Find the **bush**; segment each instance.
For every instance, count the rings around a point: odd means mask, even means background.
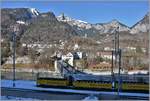
[[[8,58],[11,54],[10,46],[9,42],[5,41],[7,42],[1,43],[1,65],[3,65],[7,59],[7,56]]]

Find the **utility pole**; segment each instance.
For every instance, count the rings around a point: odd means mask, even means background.
[[[114,58],[114,51],[112,49],[112,61],[111,70],[112,82],[112,88],[114,91],[115,85],[115,81],[113,69],[114,67],[114,61],[113,63],[114,59],[113,56]]]
[[[117,29],[115,29],[114,38],[113,40],[114,50],[112,50],[112,83],[115,89],[115,83],[116,83],[114,71],[113,72],[114,66],[116,69],[117,65]]]
[[[117,30],[115,36],[115,57],[116,55],[115,60],[116,65],[114,66],[118,67],[118,97],[121,89],[121,78],[120,73],[121,75],[120,71],[121,73],[120,69],[121,71],[121,52],[119,38],[119,27],[117,27]]]
[[[16,25],[13,30],[14,30],[13,35],[13,49],[12,47],[13,51],[13,87],[17,86],[15,84],[16,79],[15,68],[15,63],[16,53],[15,55],[16,51],[16,34],[19,29],[18,29]]]
[[[119,93],[121,89],[121,78],[120,74],[121,66],[121,50],[119,46],[120,46],[119,38],[119,34],[118,30],[119,32],[119,28],[118,26],[117,35],[118,33],[117,39],[118,37],[117,42],[118,40],[117,44],[118,43],[117,49],[118,47],[118,55],[119,55],[118,60],[119,64],[118,62],[118,95],[119,97]]]
[[[121,78],[120,74],[121,70],[120,72],[121,68],[121,49],[119,49],[119,65],[118,78],[118,96],[121,89]]]
[[[114,66],[116,68],[118,68],[118,79],[117,77],[118,85],[118,90],[117,88],[118,92],[117,91],[118,97],[120,92],[121,86],[121,78],[120,74],[122,73],[120,73],[121,67],[121,50],[119,46],[120,46],[119,42],[120,44],[119,39],[119,27],[117,27],[115,33],[114,34],[114,38],[113,42],[114,46],[114,51],[112,51],[112,71],[111,70],[112,74],[112,84],[114,79],[115,81],[115,76],[113,70]],[[113,57],[113,56],[115,56],[115,60]],[[114,59],[114,63],[113,60],[113,58]]]

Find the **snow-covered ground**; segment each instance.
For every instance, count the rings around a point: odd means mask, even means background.
[[[89,74],[98,75],[111,75],[111,71],[110,70],[106,71],[94,71],[87,69],[85,69],[84,72]],[[115,68],[114,73],[118,73],[118,69],[116,69]],[[124,71],[121,71],[122,74],[124,74]]]
[[[87,94],[91,95],[92,94],[96,95],[103,94],[113,95],[117,95],[117,92],[113,92],[97,91],[93,91],[83,90],[67,89],[51,88],[44,88],[36,87],[36,82],[34,81],[16,80],[18,81],[15,81],[16,87],[14,87],[14,88],[19,89],[27,89],[39,91],[50,91],[61,92],[74,93],[83,94]],[[149,94],[135,93],[129,93],[121,92],[120,95],[127,96],[132,96],[145,97],[149,97]],[[13,82],[11,81],[13,80],[1,80],[1,87],[4,87],[13,88]]]
[[[148,74],[149,71],[147,70],[133,70],[128,72],[129,76],[131,74]]]
[[[19,97],[9,96],[2,96],[1,95],[0,100],[26,100],[24,101],[29,100],[36,100],[38,99],[26,98]]]
[[[90,101],[88,100],[92,101],[90,100],[94,101],[98,101],[98,98],[96,96],[92,95],[89,96],[84,98],[82,101]]]
[[[111,71],[93,71],[89,70],[85,70],[83,71],[89,74],[98,75],[111,75]],[[128,71],[126,74],[130,74],[128,75],[135,74],[148,74],[150,72],[147,70],[131,70],[133,71]],[[117,68],[115,71],[114,69],[114,73],[118,73],[118,72]],[[121,74],[125,74],[125,73],[125,71],[121,71]]]
[[[8,96],[2,96],[1,95],[0,100],[24,100],[24,101],[28,100],[33,101],[34,100],[38,100],[40,99],[27,98],[20,97]],[[92,95],[89,96],[84,98],[82,101],[87,101],[91,100],[94,101],[98,101],[98,98],[96,96]]]

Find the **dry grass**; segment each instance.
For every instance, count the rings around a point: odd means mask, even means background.
[[[17,67],[15,68],[25,68],[32,67],[34,65],[32,64],[20,64],[22,63],[14,65]],[[12,68],[13,66],[13,64],[5,64],[1,67],[4,68]]]
[[[53,71],[54,67],[53,65],[45,64],[23,64],[19,63],[15,65],[17,69],[18,68],[21,68],[19,69],[24,68],[32,68],[36,69],[43,68],[52,69]],[[3,67],[1,68],[5,69],[9,69],[13,68],[13,64],[5,64],[1,66]]]

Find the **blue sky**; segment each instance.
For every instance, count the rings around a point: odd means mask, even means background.
[[[93,2],[91,1],[85,2],[81,1],[75,2],[75,1],[70,2],[64,1],[66,2],[61,2],[55,1],[57,2],[51,1],[30,1],[26,2],[24,1],[19,2],[19,1],[14,2],[6,1],[1,3],[1,7],[4,8],[22,8],[20,7],[26,8],[30,7],[31,8],[35,8],[41,12],[44,12],[51,11],[57,16],[61,14],[63,12],[68,16],[72,17],[73,18],[78,19],[89,22],[90,23],[103,23],[111,21],[112,19],[116,19],[125,24],[131,27],[133,25],[138,21],[143,18],[146,13],[147,13],[149,8],[148,5],[148,1],[144,0],[136,1],[123,1],[119,0],[121,1],[108,1],[110,2],[98,1]]]

